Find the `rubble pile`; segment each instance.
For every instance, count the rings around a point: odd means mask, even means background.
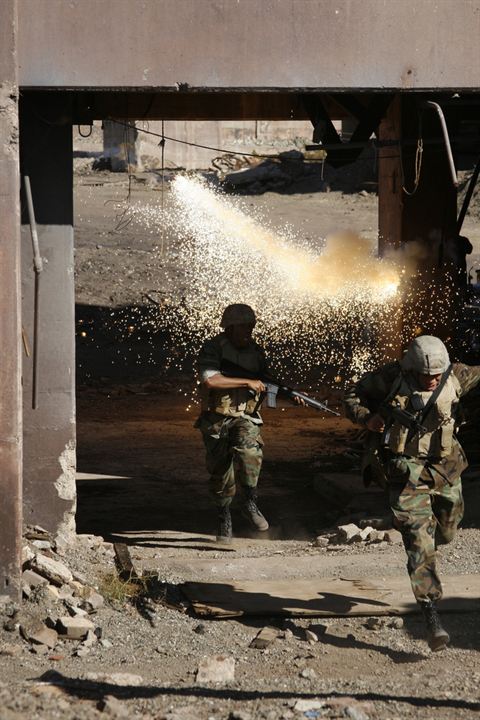
[[[374,518],[370,517],[358,517],[358,513],[345,519],[345,521],[340,520],[335,527],[326,531],[318,536],[314,542],[315,547],[323,547],[327,549],[333,549],[340,546],[350,545],[356,543],[363,543],[367,545],[378,545],[397,544],[403,542],[399,531],[393,528],[393,519],[391,515]],[[352,521],[353,517],[357,519],[357,523]]]
[[[229,173],[225,175],[224,182],[226,189],[241,194],[262,194],[266,192],[285,191],[295,184],[295,188],[298,192],[297,183],[307,181],[310,191],[319,191],[328,192],[330,188],[323,176],[321,163],[316,163],[305,162],[304,154],[298,150],[290,150],[279,154],[277,159],[267,159],[252,167]]]
[[[23,553],[22,594],[25,601],[20,607],[10,602],[4,609],[5,618],[3,631],[14,633],[28,643],[30,651],[37,655],[48,655],[51,660],[62,659],[67,654],[84,658],[98,641],[102,644],[102,629],[97,616],[98,611],[104,606],[104,598],[94,582],[90,583],[82,574],[76,571],[63,556],[68,549],[73,555],[73,548],[61,536],[56,541],[43,529],[37,526],[27,530]],[[77,535],[75,545],[75,553],[82,563],[82,549],[87,552],[95,547],[108,555],[113,555],[110,544],[97,537],[89,535]],[[0,654],[15,655],[21,652],[21,646],[5,642],[0,648]]]

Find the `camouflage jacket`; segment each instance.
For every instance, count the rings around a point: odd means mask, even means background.
[[[363,462],[364,471],[371,464],[377,473],[380,465],[386,479],[392,481],[408,478],[419,481],[421,476],[425,478],[424,467],[430,469],[430,477],[437,474],[451,482],[459,477],[468,464],[464,452],[455,436],[451,440],[448,453],[443,457],[421,457],[402,454],[397,456],[385,447],[383,434],[366,431],[366,451]],[[359,381],[347,388],[344,398],[344,405],[347,417],[355,423],[364,426],[370,417],[377,412],[381,405],[391,394],[393,389],[401,376],[401,368],[399,363],[389,363],[375,371],[367,373]],[[452,378],[459,398],[464,396],[480,383],[480,366],[470,366],[455,362],[452,366]],[[415,380],[410,375],[409,380],[412,386],[415,386]]]
[[[266,372],[266,361],[264,351],[256,342],[252,341],[246,348],[238,349],[229,341],[224,332],[204,342],[197,361],[197,368],[201,384],[202,412],[208,411],[231,417],[240,417],[247,416],[261,423],[261,417],[255,410],[260,399],[258,394],[254,394],[246,388],[238,388],[215,390],[208,390],[203,383],[208,377],[220,372],[222,360],[228,360],[244,368],[250,372],[260,375]]]

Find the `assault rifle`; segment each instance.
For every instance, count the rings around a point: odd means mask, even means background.
[[[390,432],[388,426],[392,424],[395,420],[405,427],[408,428],[410,436],[412,437],[418,433],[424,433],[428,431],[419,421],[418,416],[396,405],[391,405],[387,403],[384,403],[379,407],[378,412],[385,421],[387,428],[386,432]]]
[[[301,400],[308,406],[320,411],[325,411],[340,417],[340,413],[331,410],[326,404],[314,399],[303,393],[297,391],[280,381],[262,373],[258,374],[247,370],[240,366],[228,360],[222,360],[220,367],[220,372],[227,377],[254,379],[259,380],[267,386],[267,407],[276,407],[276,395],[280,394],[294,401],[296,397]]]

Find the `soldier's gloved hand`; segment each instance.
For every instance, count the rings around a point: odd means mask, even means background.
[[[247,380],[247,385],[249,389],[256,393],[266,392],[266,387],[264,383],[262,381],[258,380],[249,380],[251,379]]]
[[[385,428],[385,423],[383,418],[377,413],[376,413],[369,417],[365,424],[367,429],[373,432],[382,432]]]

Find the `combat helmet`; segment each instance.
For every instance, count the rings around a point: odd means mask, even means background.
[[[446,371],[450,364],[450,358],[446,347],[440,339],[434,336],[424,335],[416,338],[411,342],[401,362],[403,369],[407,371],[412,371],[428,375],[435,375],[440,374]]]
[[[252,308],[248,304],[235,303],[237,304],[232,304],[226,307],[223,312],[220,324],[221,328],[225,329],[232,325],[247,324],[256,325],[256,315]]]

